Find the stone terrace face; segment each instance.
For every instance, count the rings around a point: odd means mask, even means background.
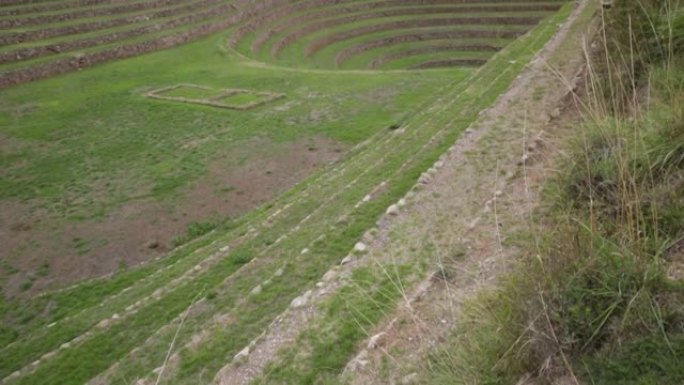
[[[288,66],[330,69],[388,69],[429,68],[445,66],[480,66],[497,51],[538,23],[543,18],[558,10],[563,1],[554,0],[370,0],[341,2],[334,0],[264,0],[257,2],[241,0],[89,0],[45,1],[13,0],[0,4],[0,88],[80,69],[101,63],[168,48],[220,31],[229,30],[228,44],[252,59]]]

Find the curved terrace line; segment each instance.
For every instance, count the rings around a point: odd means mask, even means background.
[[[368,64],[368,68],[375,69],[389,62],[412,56],[423,54],[443,52],[487,52],[494,53],[500,50],[500,48],[492,45],[480,44],[458,44],[418,47],[397,52],[383,55],[374,59]],[[486,59],[472,58],[464,58],[463,60],[471,65],[475,66],[484,64],[487,60]]]
[[[435,31],[419,32],[401,35],[392,36],[366,42],[361,44],[348,47],[338,52],[335,58],[336,65],[340,65],[352,57],[377,48],[413,42],[458,39],[468,38],[464,34],[462,30],[456,30],[452,31]],[[462,46],[473,46],[478,45],[482,47],[482,50],[500,50],[504,45],[465,43],[460,43]]]
[[[191,27],[186,30],[172,34],[153,38],[143,41],[105,49],[95,52],[89,53],[77,58],[71,57],[8,71],[0,74],[0,88],[6,87],[73,71],[106,62],[135,56],[145,53],[168,48],[194,40],[231,27],[238,23],[243,22],[249,15],[241,13],[236,13],[229,17],[197,26]],[[268,7],[270,2],[266,1],[256,7],[257,11]]]
[[[0,10],[0,16],[14,16],[39,13],[64,10],[79,8],[83,7],[110,4],[119,4],[124,3],[128,0],[75,0],[73,1],[68,1],[54,2],[43,4],[29,4],[12,8]]]
[[[8,45],[32,41],[49,38],[70,35],[102,30],[115,27],[149,21],[149,20],[174,16],[178,14],[189,12],[215,5],[224,0],[184,0],[183,5],[165,10],[137,15],[99,21],[43,29],[39,29],[25,32],[13,32],[4,34],[0,34],[0,44],[4,45]]]
[[[73,40],[33,47],[23,48],[7,52],[0,53],[0,64],[10,63],[19,61],[23,61],[45,56],[58,54],[79,49],[94,47],[119,41],[124,41],[130,38],[142,36],[179,27],[226,14],[233,9],[231,5],[222,5],[206,11],[198,13],[191,13],[181,17],[158,24],[145,25],[137,28],[109,33],[88,38]]]
[[[256,31],[260,27],[272,23],[276,21],[284,16],[289,15],[289,12],[296,12],[303,9],[307,9],[312,2],[314,6],[318,3],[329,3],[337,0],[306,0],[293,4],[273,4],[274,6],[266,13],[254,15],[249,21],[249,22],[239,27],[231,36],[229,43],[231,47],[235,48],[237,45],[248,33]]]
[[[460,25],[536,25],[543,17],[451,17],[444,18],[409,20],[402,20],[376,24],[345,31],[327,36],[312,43],[307,49],[306,53],[307,57],[320,50],[320,41],[329,41],[326,45],[369,33],[396,29]],[[349,16],[336,19],[323,21],[309,25],[286,36],[272,46],[271,56],[277,57],[284,48],[303,37],[334,26],[349,24],[361,20],[370,20],[385,17],[412,15],[421,14],[422,8],[415,9],[400,9],[395,12],[389,11],[356,16]]]
[[[430,60],[408,68],[411,69],[428,69],[448,67],[459,66],[473,65],[478,66],[483,64],[487,62],[487,60],[481,60],[481,63],[477,64],[473,63],[475,59],[462,59],[458,58],[456,59],[450,59]]]
[[[155,0],[128,4],[124,5],[117,5],[110,7],[93,7],[75,11],[19,18],[0,20],[0,28],[13,28],[52,23],[56,23],[106,15],[136,12],[166,6],[182,3],[184,0]]]
[[[250,67],[277,72],[285,71],[306,74],[327,74],[332,76],[337,75],[361,75],[376,76],[381,73],[409,73],[414,71],[403,69],[382,70],[360,69],[342,69],[338,70],[332,69],[310,68],[302,68],[280,65],[276,63],[260,61],[244,54],[229,45],[225,47],[226,52],[230,52],[240,58],[242,64]]]
[[[285,4],[256,17],[240,28],[232,35],[230,42],[232,47],[236,47],[237,43],[248,33],[256,31],[265,25],[270,25],[300,11],[323,8],[329,5],[335,6],[340,4],[340,0],[305,0],[294,3]],[[557,11],[563,1],[551,0],[516,2],[512,3],[506,0],[475,0],[471,1],[445,0],[382,0],[380,1],[361,2],[359,6],[366,4],[377,4],[377,8],[384,8],[392,6],[419,6],[436,5],[467,6],[472,3],[493,6],[506,6],[517,7],[519,3],[527,4],[532,3],[535,5],[528,5],[534,7],[538,10],[547,11]]]
[[[447,27],[457,25],[463,25],[463,18],[443,18],[439,19],[404,20],[371,25],[351,30],[346,30],[333,34],[319,38],[308,45],[305,51],[305,56],[309,57],[326,47],[332,44],[353,38],[373,33],[379,32],[417,28]],[[510,30],[500,31],[488,29],[480,29],[474,28],[457,31],[456,37],[466,38],[470,37],[474,38],[478,37],[489,38],[515,38],[527,32],[523,30]],[[471,24],[468,26],[477,27],[479,24]]]
[[[269,24],[269,29],[263,31],[257,36],[252,44],[252,52],[258,52],[264,43],[274,36],[285,31],[290,28],[308,21],[344,14],[357,13],[366,11],[405,5],[406,6],[416,7],[414,2],[403,0],[392,0],[388,1],[367,2],[341,7],[333,7],[314,12],[304,14],[288,19],[279,18],[280,23],[273,25]],[[443,13],[473,13],[480,12],[484,13],[493,12],[554,12],[558,10],[560,6],[559,4],[545,4],[533,5],[525,3],[495,4],[469,5],[454,5],[450,2],[437,0],[429,4],[434,9],[436,14]],[[433,7],[444,3],[449,7]]]

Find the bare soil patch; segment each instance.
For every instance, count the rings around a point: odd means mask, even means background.
[[[35,294],[47,288],[53,288],[79,280],[108,275],[123,267],[130,267],[164,255],[172,246],[175,238],[185,233],[189,224],[213,219],[239,216],[279,195],[315,171],[338,159],[346,149],[345,145],[317,136],[289,143],[274,143],[265,139],[253,139],[218,158],[210,165],[207,175],[191,185],[182,196],[172,201],[162,202],[147,198],[130,201],[103,218],[76,222],[72,222],[39,209],[39,202],[0,201],[0,242],[3,246],[0,256],[9,268],[0,269],[0,279],[7,294],[18,295],[22,293]],[[28,290],[25,282],[33,283]]]

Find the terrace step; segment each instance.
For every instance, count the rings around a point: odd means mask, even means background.
[[[461,30],[460,35],[453,33],[448,37],[464,44],[473,37],[486,37],[500,39],[513,39],[523,34],[543,18],[558,10],[564,1],[460,1],[432,0],[388,0],[341,3],[331,0],[304,0],[297,2],[278,5],[261,15],[257,15],[250,21],[237,29],[230,39],[230,45],[249,57],[274,63],[321,66],[335,70],[350,57],[364,51],[377,50],[376,56],[382,56],[386,46],[437,39],[437,36],[421,36],[430,33],[442,33],[441,39],[448,38],[444,31],[436,32],[440,28],[454,26]],[[454,58],[454,60],[430,60],[426,67],[442,65],[447,66],[461,64],[465,66],[481,65],[483,61]],[[416,37],[404,37],[404,42],[393,36],[405,36],[408,30],[412,30]],[[385,45],[380,38],[373,44],[369,44],[369,38],[385,35]],[[426,51],[406,49],[407,55],[424,54]],[[352,47],[365,44],[365,48],[355,52]],[[357,64],[344,65],[349,69],[359,68]],[[496,26],[500,31],[494,31],[487,26]],[[300,60],[290,59],[294,56],[300,56]],[[333,60],[326,60],[332,54]],[[473,26],[469,30],[463,26]]]

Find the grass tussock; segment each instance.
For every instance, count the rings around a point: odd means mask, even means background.
[[[684,279],[684,274],[673,274],[673,266],[684,263],[684,45],[683,7],[676,1],[621,0],[599,15],[599,29],[593,46],[587,49],[587,94],[579,101],[585,122],[570,148],[557,177],[547,184],[543,198],[544,205],[529,234],[520,240],[527,254],[517,270],[504,279],[498,287],[467,304],[449,347],[433,355],[431,384],[684,384]]]

